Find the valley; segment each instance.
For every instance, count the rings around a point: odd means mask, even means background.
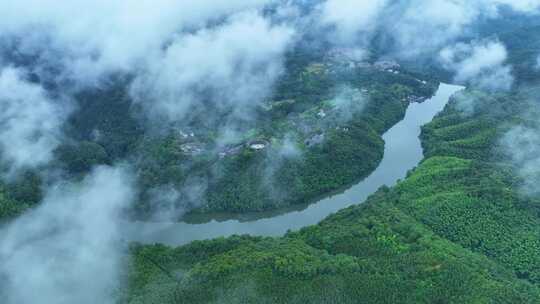
[[[0,302],[4,304],[265,304],[354,304],[466,304],[540,303],[540,2],[536,0],[367,0],[200,0],[194,1],[0,0],[0,123]]]

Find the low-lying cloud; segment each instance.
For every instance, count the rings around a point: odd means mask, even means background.
[[[239,120],[252,120],[251,110],[271,93],[273,85],[283,71],[284,58],[306,29],[324,32],[332,47],[344,47],[354,51],[350,57],[365,59],[372,37],[394,46],[393,55],[409,58],[426,54],[438,54],[447,68],[455,72],[457,81],[492,90],[509,90],[513,81],[505,46],[496,40],[456,43],[457,39],[473,30],[470,26],[483,18],[496,18],[504,5],[522,13],[537,14],[540,5],[537,0],[409,0],[401,1],[379,0],[368,1],[336,0],[319,1],[306,11],[307,1],[253,0],[205,0],[189,1],[167,0],[80,0],[66,1],[44,0],[0,1],[0,68],[0,160],[10,174],[24,168],[37,168],[50,162],[54,150],[65,139],[61,131],[70,113],[70,99],[56,93],[60,91],[68,95],[82,89],[101,87],[111,76],[119,74],[130,80],[128,93],[159,128],[165,123],[186,122],[198,113],[211,115],[223,109],[233,109],[228,114]],[[58,303],[113,303],[112,294],[118,283],[123,260],[117,217],[135,196],[129,171],[124,168],[98,167],[81,182],[65,182],[49,188],[42,204],[0,229],[0,297],[8,304]],[[160,219],[183,212],[180,206],[199,204],[206,189],[205,181],[191,179],[183,190],[165,186],[150,193]],[[519,148],[513,158],[523,169],[524,176],[537,174],[526,170],[540,167],[540,158],[534,148],[540,144],[540,138],[534,129],[522,127],[511,131],[505,138],[507,144]],[[302,157],[296,138],[286,138],[265,172],[269,180],[286,160]],[[365,104],[349,98],[354,92],[348,89],[337,95],[333,105],[344,113],[343,120],[350,119],[350,109]],[[273,17],[264,8],[270,4],[278,7]],[[215,141],[226,143],[235,143],[224,135]],[[233,128],[217,131],[221,134],[233,134]]]
[[[156,60],[150,63],[147,71],[136,78],[131,91],[136,101],[142,104],[149,113],[161,115],[172,121],[184,120],[187,114],[193,114],[195,109],[203,107],[205,101],[213,108],[208,110],[232,107],[239,111],[248,108],[252,108],[267,95],[275,80],[282,71],[282,58],[292,39],[294,31],[286,26],[273,25],[256,11],[235,14],[218,27],[204,29],[191,33],[177,36]]]
[[[0,70],[0,158],[9,171],[8,176],[21,169],[32,168],[48,163],[52,158],[52,152],[61,143],[61,127],[69,112],[58,100],[54,100],[39,84],[32,83],[26,79],[27,75],[21,70],[9,67]]]
[[[363,34],[362,39],[368,39],[376,33],[386,38],[382,41],[391,42],[394,46],[393,55],[408,58],[412,58],[422,55],[429,55],[435,53],[464,35],[472,34],[474,30],[471,26],[477,21],[484,19],[491,19],[498,18],[500,9],[506,7],[520,13],[535,14],[540,13],[540,3],[536,0],[482,0],[478,1],[460,0],[417,0],[395,1],[380,0],[372,1],[330,0],[321,3],[315,18],[323,25],[334,25],[334,42],[341,44],[352,44],[362,41],[358,35]]]
[[[118,227],[120,211],[134,198],[131,179],[125,168],[98,167],[80,183],[68,183],[58,184],[50,189],[39,207],[26,213],[0,230],[0,295],[4,304],[27,304],[42,303],[71,304],[75,303],[86,304],[100,303],[112,304],[115,290],[119,285],[123,250]]]
[[[330,26],[334,28],[333,32],[337,34],[333,38],[335,43],[349,45],[361,42],[363,36],[372,32],[376,28],[379,16],[382,10],[388,2],[387,0],[357,1],[351,0],[328,0],[320,5],[320,21],[323,25]]]
[[[466,43],[459,43],[451,47],[447,47],[440,52],[440,57],[441,61],[446,68],[455,71],[455,81],[461,83],[468,83],[481,88],[491,90],[509,90],[512,86],[514,79],[511,73],[512,70],[510,66],[506,65],[506,61],[508,56],[506,48],[503,44],[497,41],[474,41],[468,44]]]
[[[517,173],[522,177],[523,183],[521,189],[524,194],[528,196],[536,196],[540,194],[538,186],[540,179],[540,128],[531,126],[520,125],[513,128],[504,135],[501,141],[502,148],[510,158],[512,162],[517,169]]]
[[[17,44],[17,53],[35,57],[42,67],[55,65],[60,70],[60,77],[73,80],[80,85],[96,85],[104,77],[112,73],[135,71],[150,57],[161,50],[175,34],[206,26],[208,22],[216,21],[232,13],[248,9],[260,8],[271,1],[267,0],[244,1],[240,0],[201,0],[197,1],[149,0],[136,1],[130,0],[111,1],[105,0],[77,0],[66,2],[60,2],[52,0],[22,0],[18,1],[1,1],[0,11],[4,12],[0,25],[0,40],[12,37],[25,37]]]

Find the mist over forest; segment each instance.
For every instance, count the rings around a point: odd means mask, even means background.
[[[536,0],[227,0],[139,0],[72,0],[0,0],[0,175],[0,296],[6,304],[134,303],[537,303],[540,299],[540,190],[540,110],[538,100],[540,80],[540,1]],[[422,160],[394,185],[384,186],[342,211],[325,214],[323,222],[281,235],[240,235],[223,229],[223,237],[210,240],[184,234],[191,242],[178,247],[131,241],[125,232],[142,223],[162,227],[243,224],[308,210],[324,199],[362,182],[380,167],[389,143],[384,134],[409,118],[409,110],[436,100],[444,84],[461,86],[438,115],[421,129]],[[181,236],[189,230],[177,229],[173,234]]]

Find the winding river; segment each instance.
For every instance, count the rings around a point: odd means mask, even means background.
[[[404,119],[384,134],[385,148],[383,160],[378,167],[369,177],[340,193],[325,198],[300,210],[288,210],[289,212],[282,214],[277,213],[261,214],[241,219],[231,219],[220,221],[212,220],[205,223],[175,222],[134,222],[123,224],[124,235],[127,240],[148,244],[161,243],[173,246],[183,245],[192,241],[245,234],[257,236],[281,236],[289,230],[297,230],[306,226],[316,224],[329,215],[354,204],[361,203],[383,185],[392,186],[400,179],[404,178],[409,170],[413,169],[423,158],[423,152],[419,138],[421,126],[431,121],[436,114],[442,110],[452,95],[464,87],[441,84],[435,96],[423,103],[413,103],[408,108]]]

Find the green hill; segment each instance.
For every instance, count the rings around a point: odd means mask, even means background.
[[[426,126],[422,136],[427,158],[396,187],[381,189],[364,203],[341,211],[318,224],[279,238],[256,238],[245,236],[197,242],[178,248],[159,246],[133,246],[133,258],[129,276],[129,288],[125,294],[125,303],[538,303],[540,299],[540,218],[534,204],[518,195],[519,180],[500,153],[495,153],[499,137],[511,126],[515,116],[526,108],[526,103],[517,95],[486,95],[475,105],[476,109],[470,116],[460,113],[457,98],[431,123]],[[466,95],[477,94],[469,90]]]

